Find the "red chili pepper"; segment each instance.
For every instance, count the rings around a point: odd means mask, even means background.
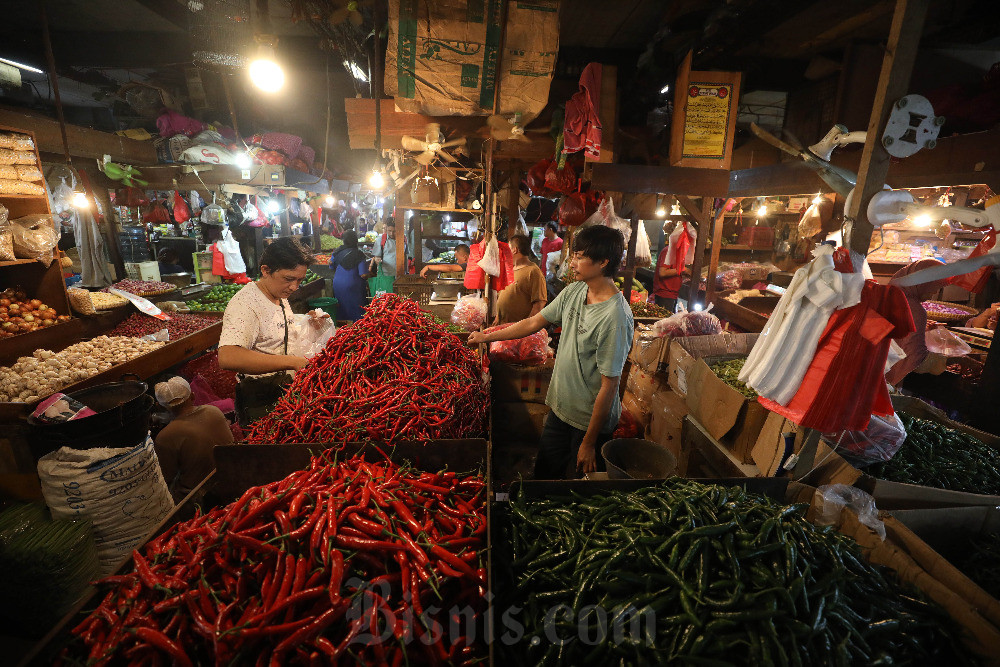
[[[181,648],[162,633],[156,630],[149,628],[141,627],[136,629],[136,633],[137,637],[144,641],[169,654],[174,661],[182,667],[191,667],[192,663],[185,653]]]

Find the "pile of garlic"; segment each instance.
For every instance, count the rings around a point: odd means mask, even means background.
[[[74,383],[86,379],[160,347],[165,343],[149,341],[123,336],[99,336],[91,340],[74,344],[57,353],[43,349],[36,350],[32,357],[21,357],[12,367],[0,367],[0,402],[17,402],[32,403]]]

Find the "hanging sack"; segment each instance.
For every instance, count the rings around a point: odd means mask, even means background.
[[[553,191],[563,194],[569,194],[578,189],[577,176],[575,170],[568,164],[564,167],[560,169],[557,163],[553,162],[547,168],[545,174],[545,187]]]
[[[224,229],[222,235],[222,239],[215,244],[223,255],[226,271],[230,274],[243,274],[248,270],[242,257],[239,244],[234,238],[230,230]]]
[[[482,241],[474,244],[470,247],[470,256],[468,261],[464,279],[464,287],[471,290],[480,290],[485,288],[485,273],[478,263],[483,257],[486,245],[486,241]]]
[[[647,267],[651,265],[652,261],[650,243],[644,224],[640,222],[638,229],[638,235],[636,240],[635,259],[636,266]]]
[[[587,218],[586,211],[586,196],[582,193],[572,193],[567,196],[562,198],[559,205],[559,222],[563,225],[573,227],[582,225]]]

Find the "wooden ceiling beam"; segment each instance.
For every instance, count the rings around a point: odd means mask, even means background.
[[[726,197],[729,190],[730,172],[725,170],[661,166],[606,164],[593,164],[592,186],[598,189],[628,192],[674,194],[695,196]]]

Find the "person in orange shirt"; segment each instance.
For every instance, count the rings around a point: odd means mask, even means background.
[[[514,263],[514,282],[509,285],[499,294],[497,302],[497,315],[494,324],[513,323],[535,315],[546,305],[547,295],[545,279],[540,268],[535,264],[530,239],[526,236],[518,234],[510,237],[509,242]]]

